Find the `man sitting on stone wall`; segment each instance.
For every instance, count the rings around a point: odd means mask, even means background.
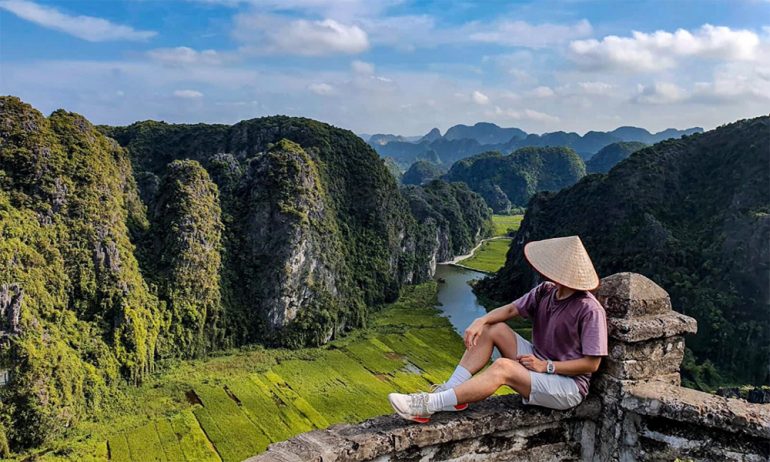
[[[607,355],[607,323],[604,308],[589,291],[598,288],[599,278],[578,235],[530,242],[524,248],[525,257],[532,267],[546,280],[515,301],[497,308],[477,319],[464,332],[466,350],[458,366],[447,382],[434,386],[432,392],[407,394],[391,393],[388,398],[395,411],[403,418],[422,423],[428,422],[433,413],[441,411],[460,411],[466,409],[469,403],[484,400],[505,384],[522,395],[524,404],[538,405],[555,409],[567,409],[580,403],[588,393],[590,376],[598,369],[602,357]],[[515,316],[532,319],[532,344],[513,330],[505,322]],[[490,359],[495,346],[502,356],[482,372],[477,374]]]

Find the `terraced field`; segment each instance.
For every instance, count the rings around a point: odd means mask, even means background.
[[[238,461],[262,451],[272,442],[284,440],[298,433],[340,422],[355,422],[392,412],[386,398],[387,393],[394,391],[411,392],[428,389],[431,384],[443,381],[450,375],[463,351],[462,342],[446,318],[439,316],[436,308],[436,283],[405,288],[400,301],[386,307],[374,316],[369,327],[319,349],[289,350],[243,349],[205,360],[183,362],[170,366],[139,388],[127,388],[116,399],[114,412],[93,421],[81,423],[70,438],[59,442],[40,456],[42,460],[186,461]]]

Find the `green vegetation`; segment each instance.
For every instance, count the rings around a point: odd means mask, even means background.
[[[498,238],[485,241],[476,251],[473,256],[458,262],[461,266],[488,273],[494,273],[500,269],[505,263],[506,255],[511,243],[511,239],[507,238]]]
[[[640,142],[618,142],[606,146],[589,159],[586,163],[586,168],[589,173],[606,173],[615,165],[629,156],[633,153],[648,146]]]
[[[7,337],[0,348],[0,364],[10,372],[11,383],[0,389],[0,421],[11,449],[38,445],[101,409],[112,385],[122,376],[136,384],[154,368],[156,342],[165,325],[159,302],[141,275],[130,234],[144,231],[148,226],[125,151],[100,133],[83,117],[60,110],[46,118],[16,97],[1,97],[0,106],[0,174],[0,289],[4,316],[0,328]]]
[[[510,236],[518,230],[521,224],[523,217],[521,214],[511,215],[500,215],[496,214],[492,216],[492,220],[494,228],[494,236]]]
[[[402,188],[402,193],[407,199],[413,215],[417,219],[422,241],[418,242],[418,252],[428,252],[435,257],[437,261],[445,261],[456,255],[465,254],[475,246],[479,239],[491,235],[492,231],[491,213],[481,197],[472,191],[464,183],[448,183],[442,180],[434,180],[423,186],[406,186]]]
[[[280,116],[249,120],[233,125],[177,125],[151,121],[139,122],[126,127],[102,127],[103,131],[127,148],[142,186],[152,189],[175,159],[193,159],[204,167],[218,187],[224,228],[221,266],[222,333],[218,347],[257,342],[293,346],[321,344],[367,322],[366,307],[394,300],[402,282],[425,280],[413,276],[426,273],[427,253],[415,254],[421,235],[392,175],[374,151],[352,132],[307,119]],[[156,198],[148,191],[142,192],[152,211]],[[306,249],[300,245],[305,239],[311,243]]]
[[[408,170],[404,174],[402,178],[402,183],[408,185],[421,185],[432,180],[440,177],[443,173],[439,167],[439,166],[431,162],[423,160],[418,160],[410,166]]]
[[[474,191],[479,193],[495,213],[508,213],[512,207],[524,206],[537,191],[556,191],[573,184],[586,174],[585,165],[576,152],[567,147],[529,147],[520,149],[507,156],[495,151],[483,153],[454,163],[446,176],[447,181],[463,181]]]
[[[320,348],[295,350],[254,348],[237,350],[212,358],[175,363],[162,372],[151,375],[141,387],[124,387],[109,412],[76,427],[71,438],[55,441],[41,454],[40,461],[71,460],[105,460],[108,449],[112,460],[136,461],[155,460],[210,460],[239,461],[264,450],[269,443],[284,440],[298,433],[342,422],[357,422],[379,415],[393,413],[385,396],[392,391],[411,392],[428,389],[431,383],[443,381],[450,375],[463,351],[462,341],[447,319],[438,315],[435,282],[406,288],[399,301],[384,308],[372,317],[370,326]],[[511,393],[505,387],[499,394]]]
[[[307,119],[273,116],[232,125],[177,125],[148,121],[125,127],[95,127],[79,115],[59,110],[47,118],[14,96],[0,98],[0,302],[0,368],[10,371],[10,383],[0,389],[0,456],[47,444],[87,417],[113,414],[120,384],[140,385],[164,364],[248,344],[297,348],[325,344],[371,322],[371,308],[396,300],[404,284],[428,280],[432,261],[439,255],[467,249],[490,231],[489,211],[480,197],[462,185],[439,184],[419,190],[425,213],[416,218],[396,182],[376,153],[355,134]],[[138,430],[140,437],[125,436],[98,450],[135,457],[137,441],[153,441],[147,454],[177,454],[163,442],[172,441],[176,421],[160,422]],[[224,428],[209,426],[210,441],[233,443],[233,427],[257,436],[260,427],[247,415]],[[318,427],[321,417],[310,409],[330,410],[321,403],[300,400],[296,390],[283,392]],[[247,444],[221,450],[234,459],[268,440],[256,437]],[[226,417],[209,408],[192,411],[198,422],[218,422]],[[214,383],[214,390],[201,386],[199,400],[228,403]],[[380,340],[390,349],[407,345],[390,332]],[[393,383],[422,384],[409,374],[397,372]],[[265,385],[282,387],[275,377],[265,376]],[[431,338],[426,344],[440,345],[442,340]],[[331,414],[333,419],[361,417]],[[147,408],[132,402],[128,409]],[[240,385],[234,382],[225,396]]]
[[[506,259],[506,255],[511,243],[511,239],[507,237],[518,231],[523,215],[492,215],[492,221],[494,228],[494,234],[497,238],[487,240],[481,244],[471,257],[465,259],[458,262],[461,266],[488,273],[494,273],[500,269],[504,264]]]
[[[217,187],[211,181],[207,172],[196,161],[186,160],[171,162],[160,185],[153,215],[152,225],[159,238],[149,244],[151,255],[147,265],[156,276],[161,300],[165,301],[169,329],[167,334],[159,340],[159,356],[197,357],[203,354],[222,342],[220,281],[222,223]]]
[[[736,122],[705,133],[662,142],[634,153],[605,174],[589,175],[572,187],[557,193],[540,193],[529,202],[520,233],[529,240],[576,234],[581,237],[600,275],[604,276],[623,271],[638,272],[652,279],[670,293],[674,308],[698,319],[698,333],[686,341],[693,354],[692,361],[685,362],[683,377],[700,388],[713,387],[720,382],[770,384],[770,371],[765,367],[770,359],[770,284],[770,221],[767,214],[770,208],[767,186],[770,182],[770,116]],[[493,277],[479,282],[475,288],[489,299],[507,301],[529,289],[535,276],[523,257],[523,241],[516,240],[509,251],[505,266]]]

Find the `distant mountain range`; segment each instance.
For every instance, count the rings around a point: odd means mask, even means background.
[[[492,123],[480,122],[472,126],[456,125],[452,127],[442,136],[436,127],[422,137],[379,134],[363,138],[382,156],[391,157],[405,168],[417,160],[427,160],[437,163],[452,164],[458,160],[488,151],[499,151],[503,153],[509,153],[521,147],[534,146],[540,147],[551,146],[560,146],[569,147],[576,151],[583,160],[587,160],[603,148],[611,144],[621,142],[637,142],[652,144],[668,139],[703,132],[702,127],[694,127],[683,130],[670,128],[654,134],[645,129],[631,126],[624,126],[608,132],[590,131],[582,136],[574,132],[559,131],[541,134],[529,134],[519,128],[504,128]]]

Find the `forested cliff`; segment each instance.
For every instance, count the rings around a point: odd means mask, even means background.
[[[427,186],[425,192],[415,189],[405,195],[376,153],[353,133],[308,119],[275,116],[245,121],[235,125],[172,125],[148,120],[125,127],[95,127],[79,115],[59,110],[47,118],[15,97],[1,97],[0,102],[0,310],[0,366],[9,371],[11,381],[0,389],[0,448],[34,446],[98,410],[116,383],[125,380],[138,384],[160,359],[198,357],[216,349],[255,342],[284,346],[319,345],[367,321],[369,308],[396,298],[402,285],[431,278],[436,260],[467,248],[489,231],[489,211],[479,196],[459,185]],[[427,199],[434,213],[430,218],[413,207],[413,194],[431,196],[430,188],[446,188],[451,198]],[[431,239],[425,239],[425,227],[432,227]]]
[[[528,241],[575,234],[580,235],[601,276],[623,271],[639,272],[652,279],[670,293],[674,308],[698,319],[698,334],[687,342],[699,361],[715,363],[727,382],[770,383],[770,189],[770,117],[761,117],[729,124],[708,132],[665,141],[633,153],[606,174],[589,175],[573,186],[556,193],[539,193],[530,201],[520,229],[509,250],[505,266],[493,277],[482,281],[475,287],[485,295],[499,301],[509,301],[530,288],[538,280],[523,257],[523,246]],[[708,386],[709,377],[699,377],[696,369],[690,368],[689,380]]]
[[[506,156],[496,151],[488,152],[457,161],[445,176],[448,181],[460,181],[465,183],[474,191],[478,192],[495,212],[507,212],[512,206],[519,207],[526,205],[527,201],[538,191],[556,191],[573,184],[586,174],[585,164],[573,149],[566,147],[528,147],[519,149]]]

